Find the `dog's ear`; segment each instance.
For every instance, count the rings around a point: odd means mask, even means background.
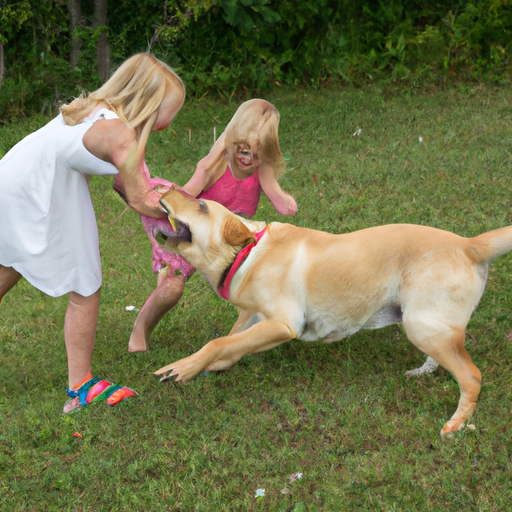
[[[224,224],[223,229],[223,238],[225,242],[233,246],[240,245],[244,245],[249,242],[253,241],[252,233],[245,225],[245,224],[235,217],[230,216]]]

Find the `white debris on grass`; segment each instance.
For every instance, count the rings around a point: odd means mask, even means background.
[[[295,472],[297,473],[294,473],[288,477],[290,482],[294,482],[297,480],[302,479],[303,475],[303,473],[299,472]]]

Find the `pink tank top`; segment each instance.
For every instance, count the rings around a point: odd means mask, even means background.
[[[256,212],[260,198],[260,190],[261,190],[258,173],[256,172],[250,177],[243,179],[238,179],[234,177],[228,165],[224,174],[208,189],[200,193],[197,198],[213,200],[221,204],[231,211],[236,214],[241,214],[252,217]]]

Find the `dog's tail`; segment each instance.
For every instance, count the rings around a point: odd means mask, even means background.
[[[473,238],[469,239],[470,245],[476,257],[477,262],[481,262],[491,260],[512,250],[512,226],[502,228],[484,233]]]

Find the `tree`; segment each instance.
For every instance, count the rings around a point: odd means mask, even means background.
[[[107,23],[107,5],[106,0],[95,0],[94,4],[93,29],[99,30],[99,34],[97,44],[97,48],[98,70],[102,81],[106,81],[108,79],[110,72],[110,49],[108,44],[107,31],[108,26]]]
[[[82,44],[81,38],[76,29],[83,26],[83,20],[81,8],[81,0],[68,0],[68,8],[70,20],[71,46],[70,61],[70,65],[72,69],[76,68],[78,64],[81,46]]]
[[[91,27],[97,37],[96,48],[97,65],[99,74],[102,81],[108,79],[110,71],[110,49],[108,43],[108,39],[107,0],[94,0],[94,8]],[[70,21],[71,47],[70,58],[69,62],[72,69],[76,68],[80,59],[82,44],[82,34],[80,29],[85,27],[85,18],[82,11],[81,0],[68,0],[68,10]]]
[[[5,73],[4,44],[6,44],[16,32],[20,29],[24,22],[28,20],[32,15],[31,9],[28,0],[20,0],[22,1],[11,2],[8,4],[0,7],[0,86],[3,84]]]

